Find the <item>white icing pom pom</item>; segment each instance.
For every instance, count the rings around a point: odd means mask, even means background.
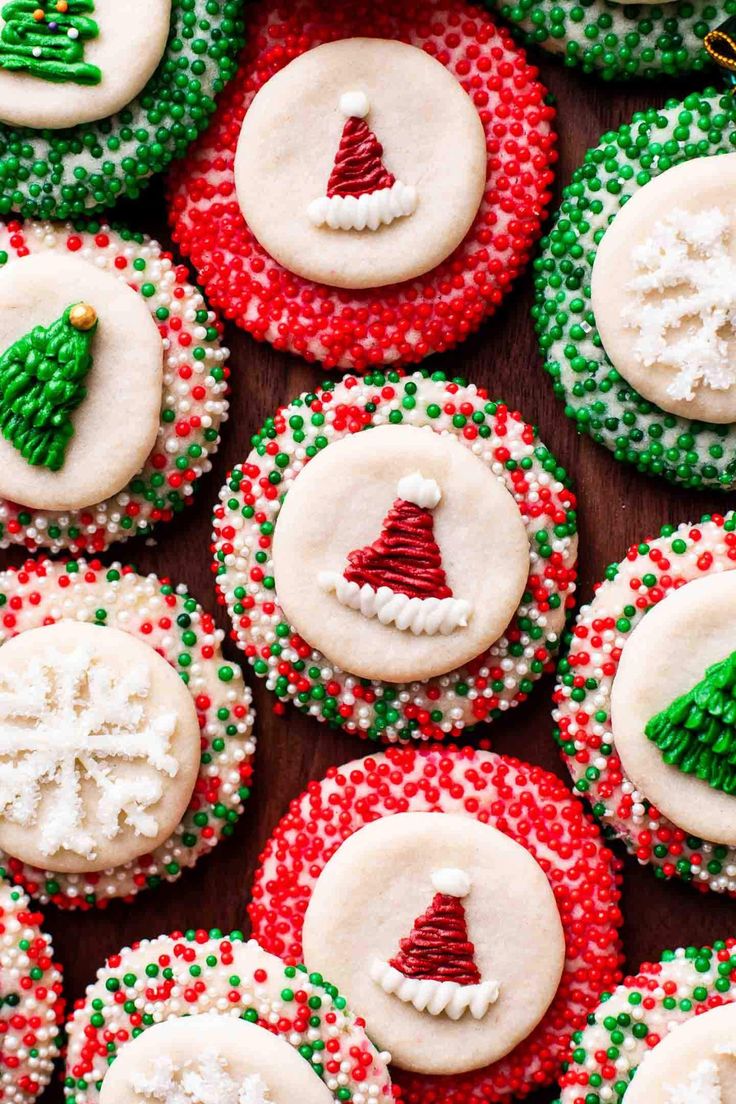
[[[400,498],[423,508],[432,509],[437,506],[441,498],[441,489],[434,479],[423,477],[420,472],[414,472],[403,477],[398,484],[397,491]]]
[[[364,92],[356,90],[352,90],[342,94],[339,101],[339,106],[340,110],[345,116],[350,117],[365,118],[369,112],[370,107],[368,98]]]
[[[439,893],[459,898],[467,896],[471,887],[471,880],[467,873],[457,868],[446,868],[433,872],[431,878],[433,887]]]

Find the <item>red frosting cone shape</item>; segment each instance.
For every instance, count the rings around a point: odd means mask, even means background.
[[[457,897],[437,892],[426,913],[416,919],[411,934],[400,941],[400,950],[388,964],[408,978],[441,982],[452,981],[462,985],[480,984],[480,974],[474,960],[474,945],[468,938],[465,910],[462,901]]]
[[[337,154],[327,187],[327,196],[358,196],[392,187],[396,179],[384,166],[382,160],[383,149],[364,119],[351,115],[346,120]]]

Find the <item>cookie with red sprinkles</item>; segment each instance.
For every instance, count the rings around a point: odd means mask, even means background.
[[[227,413],[227,349],[221,344],[222,326],[190,279],[188,271],[157,243],[145,235],[96,223],[79,230],[70,224],[14,221],[0,227],[0,532],[0,548],[19,543],[30,551],[102,552],[111,542],[151,533],[156,523],[170,520],[190,502],[200,476],[209,471]],[[31,333],[47,359],[35,385],[55,419],[42,434],[28,411],[34,370],[27,354]],[[43,382],[51,378],[56,346],[69,330],[70,350],[84,343],[75,366],[74,384],[65,383],[61,397]],[[67,322],[75,307],[80,308],[80,324]],[[44,406],[37,417],[51,416]]]
[[[42,915],[33,909],[25,893],[18,887],[2,882],[0,886],[0,1058],[0,1099],[9,1104],[31,1104],[50,1082],[54,1061],[59,1053],[64,1011],[61,968],[54,961],[51,937],[41,931]]]
[[[520,47],[482,11],[459,0],[412,1],[399,7],[385,0],[336,6],[327,0],[299,0],[294,4],[258,3],[249,9],[247,40],[237,75],[221,99],[213,124],[170,178],[170,215],[174,239],[192,260],[211,302],[254,337],[328,367],[364,371],[372,366],[415,362],[456,345],[492,314],[529,258],[549,202],[555,153],[554,110]],[[378,73],[366,54],[382,44],[406,43],[452,73],[482,128],[480,171],[476,166],[475,139],[469,118],[449,119],[429,106],[435,83],[403,73],[393,54]],[[365,54],[341,63],[335,50],[359,39]],[[314,75],[300,84],[301,71],[314,68]],[[477,171],[486,175],[476,194]]]
[[[223,633],[183,586],[115,564],[105,567],[100,562],[31,560],[0,575],[0,860],[10,878],[42,901],[86,910],[118,896],[130,901],[139,891],[173,880],[232,832],[249,792],[253,751],[251,695],[237,666],[225,661],[220,648]]]
[[[603,844],[598,831],[558,778],[537,767],[481,750],[434,747],[394,749],[335,768],[294,801],[265,847],[248,909],[255,937],[270,951],[294,960],[331,963],[349,1000],[360,997],[373,1039],[382,1046],[385,1030],[391,1034],[394,1078],[409,1103],[498,1101],[525,1094],[555,1079],[573,1031],[582,1028],[601,991],[614,985],[619,975],[618,863]],[[554,957],[557,938],[562,949],[559,961]],[[510,950],[526,939],[526,949]]]
[[[251,455],[231,471],[213,518],[216,585],[233,621],[233,637],[277,698],[346,731],[384,742],[452,737],[476,722],[491,720],[527,698],[536,680],[549,669],[574,593],[577,547],[575,501],[565,473],[521,416],[474,385],[417,370],[409,376],[395,370],[327,383],[278,410],[254,438]]]
[[[575,790],[589,799],[596,817],[643,863],[651,863],[658,878],[680,878],[703,890],[736,894],[736,833],[733,687],[736,676],[733,619],[736,597],[736,515],[706,515],[699,524],[665,525],[659,534],[631,547],[622,561],[609,567],[591,602],[581,609],[570,636],[569,650],[560,663],[555,699],[556,737],[573,778]]]
[[[194,930],[135,943],[109,958],[69,1018],[65,1093],[68,1104],[112,1104],[133,1099],[164,1101],[205,1100],[251,1104],[297,1100],[310,1104],[327,1104],[331,1101],[355,1104],[389,1104],[394,1098],[387,1066],[389,1056],[377,1050],[367,1036],[364,1021],[353,1014],[337,987],[301,966],[286,964],[237,932]]]
[[[718,1102],[733,1075],[733,1029],[736,1013],[734,980],[736,976],[736,940],[730,938],[702,948],[691,946],[663,952],[660,962],[644,962],[635,974],[626,977],[621,985],[602,994],[600,1003],[588,1017],[587,1025],[574,1033],[569,1058],[560,1081],[561,1104],[618,1104],[626,1098],[628,1104],[669,1104],[690,1099]]]

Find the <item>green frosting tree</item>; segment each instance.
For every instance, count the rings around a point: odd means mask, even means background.
[[[16,342],[0,356],[0,432],[21,454],[29,464],[57,471],[63,466],[66,448],[74,432],[70,416],[88,394],[83,383],[92,365],[91,344],[97,328],[97,314],[89,304],[79,303],[66,309],[61,317],[47,327],[39,326]]]
[[[96,85],[102,80],[100,68],[84,61],[85,42],[98,36],[99,30],[97,23],[86,13],[94,12],[94,0],[11,0],[2,6],[0,13],[4,22],[0,36],[0,68],[10,71],[23,72],[52,82],[73,82],[85,85]]]
[[[736,652],[732,652],[728,657],[708,668],[702,680],[687,693],[678,698],[648,722],[644,733],[661,751],[664,761],[707,782],[711,787],[729,794],[736,794]]]

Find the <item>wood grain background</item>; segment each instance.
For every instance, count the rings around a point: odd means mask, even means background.
[[[309,780],[320,778],[329,765],[342,763],[375,750],[359,739],[331,730],[289,708],[281,719],[272,713],[273,699],[248,670],[256,704],[258,747],[254,793],[233,836],[174,884],[140,894],[133,905],[115,904],[83,915],[46,909],[46,927],[53,934],[56,956],[64,966],[68,1004],[81,996],[105,957],[135,940],[189,927],[245,928],[245,906],[259,853],[273,826]],[[578,497],[581,521],[579,600],[587,601],[606,564],[621,558],[629,544],[655,534],[664,523],[694,520],[710,510],[728,508],[728,497],[681,491],[615,462],[606,450],[576,435],[541,368],[529,312],[532,301],[532,280],[529,272],[516,286],[499,313],[459,350],[433,359],[432,365],[483,385],[540,427],[541,436],[573,478]],[[227,470],[247,455],[250,436],[275,407],[319,382],[325,373],[253,341],[230,325],[226,333],[232,371],[231,413],[212,472],[200,485],[194,507],[172,524],[158,528],[155,548],[133,540],[106,553],[105,562],[119,559],[186,583],[206,608],[217,609],[218,623],[227,631],[228,619],[216,605],[209,558],[210,514]],[[624,943],[627,966],[634,971],[641,961],[658,958],[662,948],[701,943],[736,933],[736,902],[696,892],[684,884],[657,882],[650,870],[626,856],[623,887]],[[558,99],[559,157],[557,195],[586,151],[605,130],[629,121],[632,112],[706,85],[669,82],[608,85],[569,70],[541,53],[534,56],[543,80]],[[568,780],[551,736],[551,677],[537,684],[531,700],[481,732],[492,736],[494,749],[540,764]],[[120,206],[115,218],[168,241],[162,183],[156,181],[142,201]],[[43,1104],[62,1101],[60,1082],[48,1088]],[[0,567],[22,560],[17,550],[0,554]],[[239,662],[240,652],[226,641],[227,657]],[[529,1099],[542,1102],[555,1095],[548,1089]]]

